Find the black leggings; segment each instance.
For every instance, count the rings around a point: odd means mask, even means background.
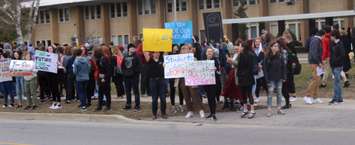
[[[60,77],[56,74],[52,73],[48,73],[48,78],[49,90],[50,94],[53,98],[53,101],[56,102],[61,102],[61,97],[59,91],[59,83],[58,79],[60,79],[57,77]]]
[[[256,97],[259,98],[260,96],[260,92],[262,87],[265,91],[266,92],[268,92],[268,87],[266,81],[264,77],[263,77],[261,78],[260,78],[256,80],[257,82],[255,93]]]
[[[252,95],[252,85],[248,86],[240,86],[240,89],[243,100],[242,99],[243,104],[248,104],[248,100],[249,100],[249,104],[252,105],[254,105],[254,99]]]
[[[103,105],[103,98],[105,94],[106,99],[106,103],[105,103],[107,108],[111,108],[111,95],[110,90],[111,92],[111,87],[110,85],[111,83],[109,79],[106,79],[105,82],[99,82],[99,103],[98,108],[101,108]],[[99,81],[101,81],[100,78]]]
[[[170,95],[170,97],[171,105],[173,105],[174,107],[175,103],[175,98],[176,92],[175,83],[175,79],[169,79]],[[184,98],[182,94],[182,92],[180,88],[181,87],[178,87],[178,91],[179,95],[178,93],[179,97],[179,101],[180,105],[183,105]]]
[[[217,85],[207,85],[209,86],[205,86],[204,88],[206,92],[208,100],[209,110],[210,108],[210,113],[214,115],[215,113],[216,115],[216,105],[217,93],[218,89],[217,91]]]

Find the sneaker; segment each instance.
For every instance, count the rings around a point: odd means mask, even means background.
[[[345,103],[343,102],[345,101],[341,100],[336,102],[339,104]]]
[[[280,109],[287,110],[285,109],[290,109],[292,106],[290,103],[289,105],[285,105]]]
[[[178,106],[180,112],[183,113],[184,111],[184,107],[181,105]]]
[[[200,113],[200,118],[205,118],[205,114],[203,110],[200,110],[199,115]]]
[[[313,100],[313,104],[322,104],[324,102],[319,98]]]
[[[167,118],[168,120],[168,116],[166,115],[162,115],[161,118],[166,120]]]
[[[132,108],[130,106],[126,106],[122,109],[125,110],[130,110]],[[100,108],[100,110],[101,110],[101,109]]]
[[[304,96],[304,100],[305,104],[310,105],[314,104],[313,103],[312,98],[306,96],[305,98]]]
[[[13,108],[14,106],[15,105],[11,104],[7,106],[10,108]]]
[[[252,119],[255,118],[256,113],[254,112],[250,112],[248,115],[248,119]]]
[[[278,110],[277,113],[279,115],[286,115],[286,113],[282,110]]]
[[[270,111],[269,110],[266,116],[269,118],[273,116],[273,113]]]
[[[255,103],[259,103],[260,102],[260,98],[258,97],[257,97],[254,99]]]
[[[332,100],[327,104],[332,105],[337,105],[339,103],[337,101],[333,99],[334,100]]]
[[[84,106],[80,108],[80,111],[83,112],[87,111],[87,107],[85,106]]]
[[[190,111],[186,114],[185,118],[188,119],[193,117],[194,113],[191,111]]]
[[[212,117],[213,121],[217,121],[218,120],[216,116],[217,115],[213,115]]]
[[[62,105],[59,103],[55,105],[54,110],[61,109],[62,109]]]
[[[157,120],[158,119],[157,115],[153,115],[152,120]]]
[[[241,116],[241,118],[246,118],[246,117],[248,114],[248,112],[243,112]]]
[[[52,104],[49,108],[53,110],[55,109],[56,103],[52,103]]]
[[[292,96],[291,98],[290,96],[290,102],[294,102],[297,101],[297,97],[296,96]]]
[[[3,105],[2,108],[7,108],[7,105]]]

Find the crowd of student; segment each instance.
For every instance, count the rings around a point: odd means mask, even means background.
[[[267,32],[253,40],[244,41],[240,39],[232,43],[226,37],[222,43],[209,44],[205,42],[200,44],[196,37],[193,44],[179,45],[173,45],[171,53],[166,54],[158,52],[143,52],[142,42],[138,41],[134,44],[129,44],[126,48],[103,44],[93,48],[87,45],[82,45],[78,47],[56,45],[45,47],[34,48],[30,45],[23,49],[12,49],[8,46],[1,44],[0,59],[7,58],[22,60],[35,60],[34,54],[36,50],[46,51],[52,53],[58,54],[58,73],[53,73],[40,71],[34,72],[32,76],[0,77],[0,92],[5,99],[3,108],[12,107],[22,108],[26,104],[25,110],[37,109],[39,103],[50,99],[53,103],[49,108],[54,110],[63,108],[62,102],[69,104],[76,100],[80,101],[80,108],[83,112],[92,105],[92,98],[98,94],[98,104],[95,111],[111,111],[111,81],[114,84],[118,97],[126,96],[126,105],[122,108],[129,111],[133,106],[138,112],[141,108],[140,99],[142,93],[152,97],[152,108],[153,120],[158,118],[158,102],[160,98],[160,114],[161,118],[167,119],[167,103],[166,99],[168,95],[174,112],[180,111],[184,112],[185,107],[187,113],[185,117],[190,119],[197,112],[201,118],[209,118],[217,120],[216,113],[217,103],[224,99],[224,109],[235,109],[235,104],[240,104],[239,108],[242,112],[241,118],[253,119],[256,115],[255,104],[260,102],[260,93],[263,88],[267,96],[267,117],[274,115],[272,108],[272,97],[276,96],[277,107],[276,114],[285,115],[285,110],[292,107],[290,102],[294,101],[296,94],[294,76],[301,73],[301,65],[296,54],[303,46],[290,31],[285,31],[282,36],[276,37]],[[338,30],[327,27],[318,32],[308,40],[305,47],[309,50],[309,60],[312,70],[312,79],[307,90],[307,94],[304,99],[307,104],[321,103],[318,94],[319,87],[325,87],[330,70],[334,76],[334,95],[330,104],[343,103],[341,83],[341,75],[344,79],[346,88],[350,85],[344,74],[349,71],[351,66],[350,59],[347,54],[351,52],[351,39]],[[196,61],[201,60],[214,60],[215,68],[216,85],[186,86],[184,79],[164,79],[164,64],[163,55],[187,54],[193,53]],[[206,117],[202,101],[204,97],[207,97],[210,114]],[[175,95],[179,96],[179,105],[175,101]],[[23,97],[27,98],[27,103],[23,103]],[[324,70],[324,74],[320,74],[318,70]],[[132,101],[132,90],[134,97],[134,105]],[[281,103],[284,96],[285,104]],[[15,104],[15,95],[18,99]],[[320,82],[323,76],[323,83]],[[39,93],[37,98],[37,88]]]

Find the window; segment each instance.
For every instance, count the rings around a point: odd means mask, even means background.
[[[344,27],[344,19],[340,18],[336,18],[334,19],[333,20],[333,25],[338,25],[340,29],[341,28]],[[316,20],[316,22],[317,25],[315,26],[319,29],[322,29],[326,24],[326,23],[325,19],[320,19]]]
[[[144,15],[155,14],[156,12],[156,8],[155,4],[156,6],[155,0],[138,0],[138,14],[140,15]]]
[[[115,18],[124,17],[128,16],[128,9],[127,2],[118,2],[120,3],[111,4],[110,8],[111,18]]]
[[[39,13],[39,17],[38,15],[37,22],[35,23],[47,24],[45,23],[50,23],[50,15],[48,10],[40,10]]]
[[[257,0],[246,0],[244,1],[246,5],[256,5],[257,4]],[[241,1],[238,0],[233,0],[233,6],[235,7],[239,6],[239,2]]]
[[[277,36],[278,32],[278,24],[277,23],[274,23],[270,24],[270,32],[273,36]]]
[[[259,36],[259,24],[257,23],[255,24],[249,24],[247,25],[248,29],[248,38],[250,39],[254,39]]]
[[[101,17],[101,6],[99,5],[95,5],[97,6],[86,6],[85,9],[84,16],[85,14],[85,19],[91,19],[89,18],[94,19],[100,19]]]
[[[300,23],[298,22],[286,22],[286,29],[290,30],[296,37],[297,39],[298,40],[302,39],[300,37]]]
[[[111,41],[113,42],[115,46],[121,45],[122,46],[126,47],[129,43],[129,36],[127,35],[112,35]]]
[[[199,5],[200,9],[209,9],[220,8],[220,0],[199,0]]]
[[[70,11],[69,13],[69,8],[61,8],[58,10],[59,14],[59,21],[62,22],[68,22],[69,20],[70,14],[69,16]]]
[[[89,19],[90,17],[90,15],[89,10],[90,12],[89,7],[85,7],[85,11],[84,14],[85,12],[84,16],[85,14],[85,19]]]
[[[187,0],[176,0],[176,10],[177,12],[182,11],[187,11]],[[175,0],[168,0],[168,1],[167,5],[168,9],[167,8],[168,12],[172,12],[173,8],[173,1]]]
[[[271,3],[281,2],[279,3],[284,2],[286,1],[284,0],[270,0]]]

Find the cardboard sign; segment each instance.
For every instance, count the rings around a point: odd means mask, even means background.
[[[193,43],[192,39],[193,35],[193,28],[192,21],[179,21],[175,22],[165,23],[165,25],[164,25],[166,29],[172,29],[173,31],[173,44],[191,44]]]
[[[18,60],[11,60],[10,65],[9,67],[12,74],[12,76],[29,76],[33,75],[33,73],[35,66],[34,61]]]
[[[57,68],[58,62],[58,55],[53,53],[50,53],[42,51],[36,51],[35,54],[35,69],[39,71],[51,72],[52,73],[57,73],[57,72],[58,66]]]
[[[143,51],[160,52],[171,52],[172,50],[172,44],[173,30],[169,29],[145,29],[147,28],[143,29]]]
[[[210,85],[212,85],[216,84],[215,73],[216,68],[213,60],[209,60],[205,61],[197,61],[189,62],[187,66],[187,69],[185,79],[185,85],[188,86]]]
[[[10,72],[9,66],[10,66],[11,59],[0,59],[0,77],[8,77]]]
[[[189,61],[190,62],[194,61],[194,57],[193,54],[179,54],[177,55],[168,55],[164,56],[164,75],[166,79],[175,78],[181,78],[185,77],[187,65]]]

